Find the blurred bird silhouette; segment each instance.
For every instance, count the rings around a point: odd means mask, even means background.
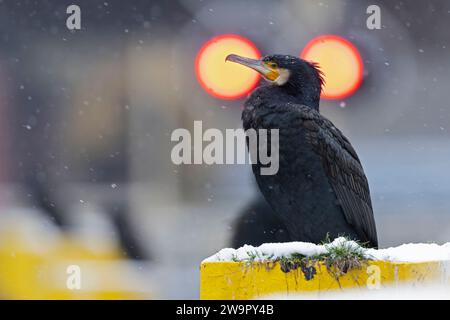
[[[275,215],[273,210],[262,195],[258,195],[247,204],[239,213],[233,224],[233,233],[230,245],[234,248],[238,248],[244,245],[258,246],[264,243],[283,242],[290,242],[286,228],[279,217]]]

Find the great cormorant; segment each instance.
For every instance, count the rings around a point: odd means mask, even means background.
[[[291,240],[319,243],[329,237],[347,236],[375,248],[378,244],[368,182],[357,154],[347,138],[331,122],[319,113],[320,94],[324,81],[318,65],[289,55],[271,55],[258,59],[251,59],[231,54],[225,59],[257,70],[268,83],[260,86],[253,91],[246,101],[242,115],[244,129],[279,129],[279,171],[273,175],[261,175],[261,168],[265,166],[258,161],[251,165],[260,190],[268,202],[284,224]],[[267,145],[270,151],[270,134]]]

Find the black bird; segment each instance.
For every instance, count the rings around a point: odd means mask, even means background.
[[[268,83],[260,86],[253,91],[246,101],[242,115],[244,129],[279,129],[279,171],[273,175],[261,175],[261,168],[265,166],[258,161],[251,165],[260,191],[284,224],[291,240],[319,243],[329,237],[347,236],[375,248],[378,244],[368,182],[357,154],[347,138],[331,122],[319,113],[320,92],[324,83],[322,73],[317,65],[290,55],[271,55],[255,60],[231,54],[225,59],[257,70]],[[267,146],[270,153],[270,134]]]

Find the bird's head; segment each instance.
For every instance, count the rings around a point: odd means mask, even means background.
[[[265,80],[272,84],[281,88],[288,94],[297,97],[302,100],[301,102],[318,108],[318,104],[320,99],[320,95],[324,81],[323,74],[316,63],[309,62],[294,56],[288,55],[280,55],[278,54],[265,56],[260,59],[252,59],[232,54],[226,56],[226,61],[234,62],[253,69],[260,73]]]

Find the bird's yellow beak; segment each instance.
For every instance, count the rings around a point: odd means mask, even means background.
[[[270,67],[264,62],[260,59],[253,59],[239,56],[235,54],[231,54],[226,57],[225,61],[229,61],[237,63],[245,66],[255,70],[261,74],[264,78],[270,81],[275,81],[279,76],[279,71],[276,69]]]

